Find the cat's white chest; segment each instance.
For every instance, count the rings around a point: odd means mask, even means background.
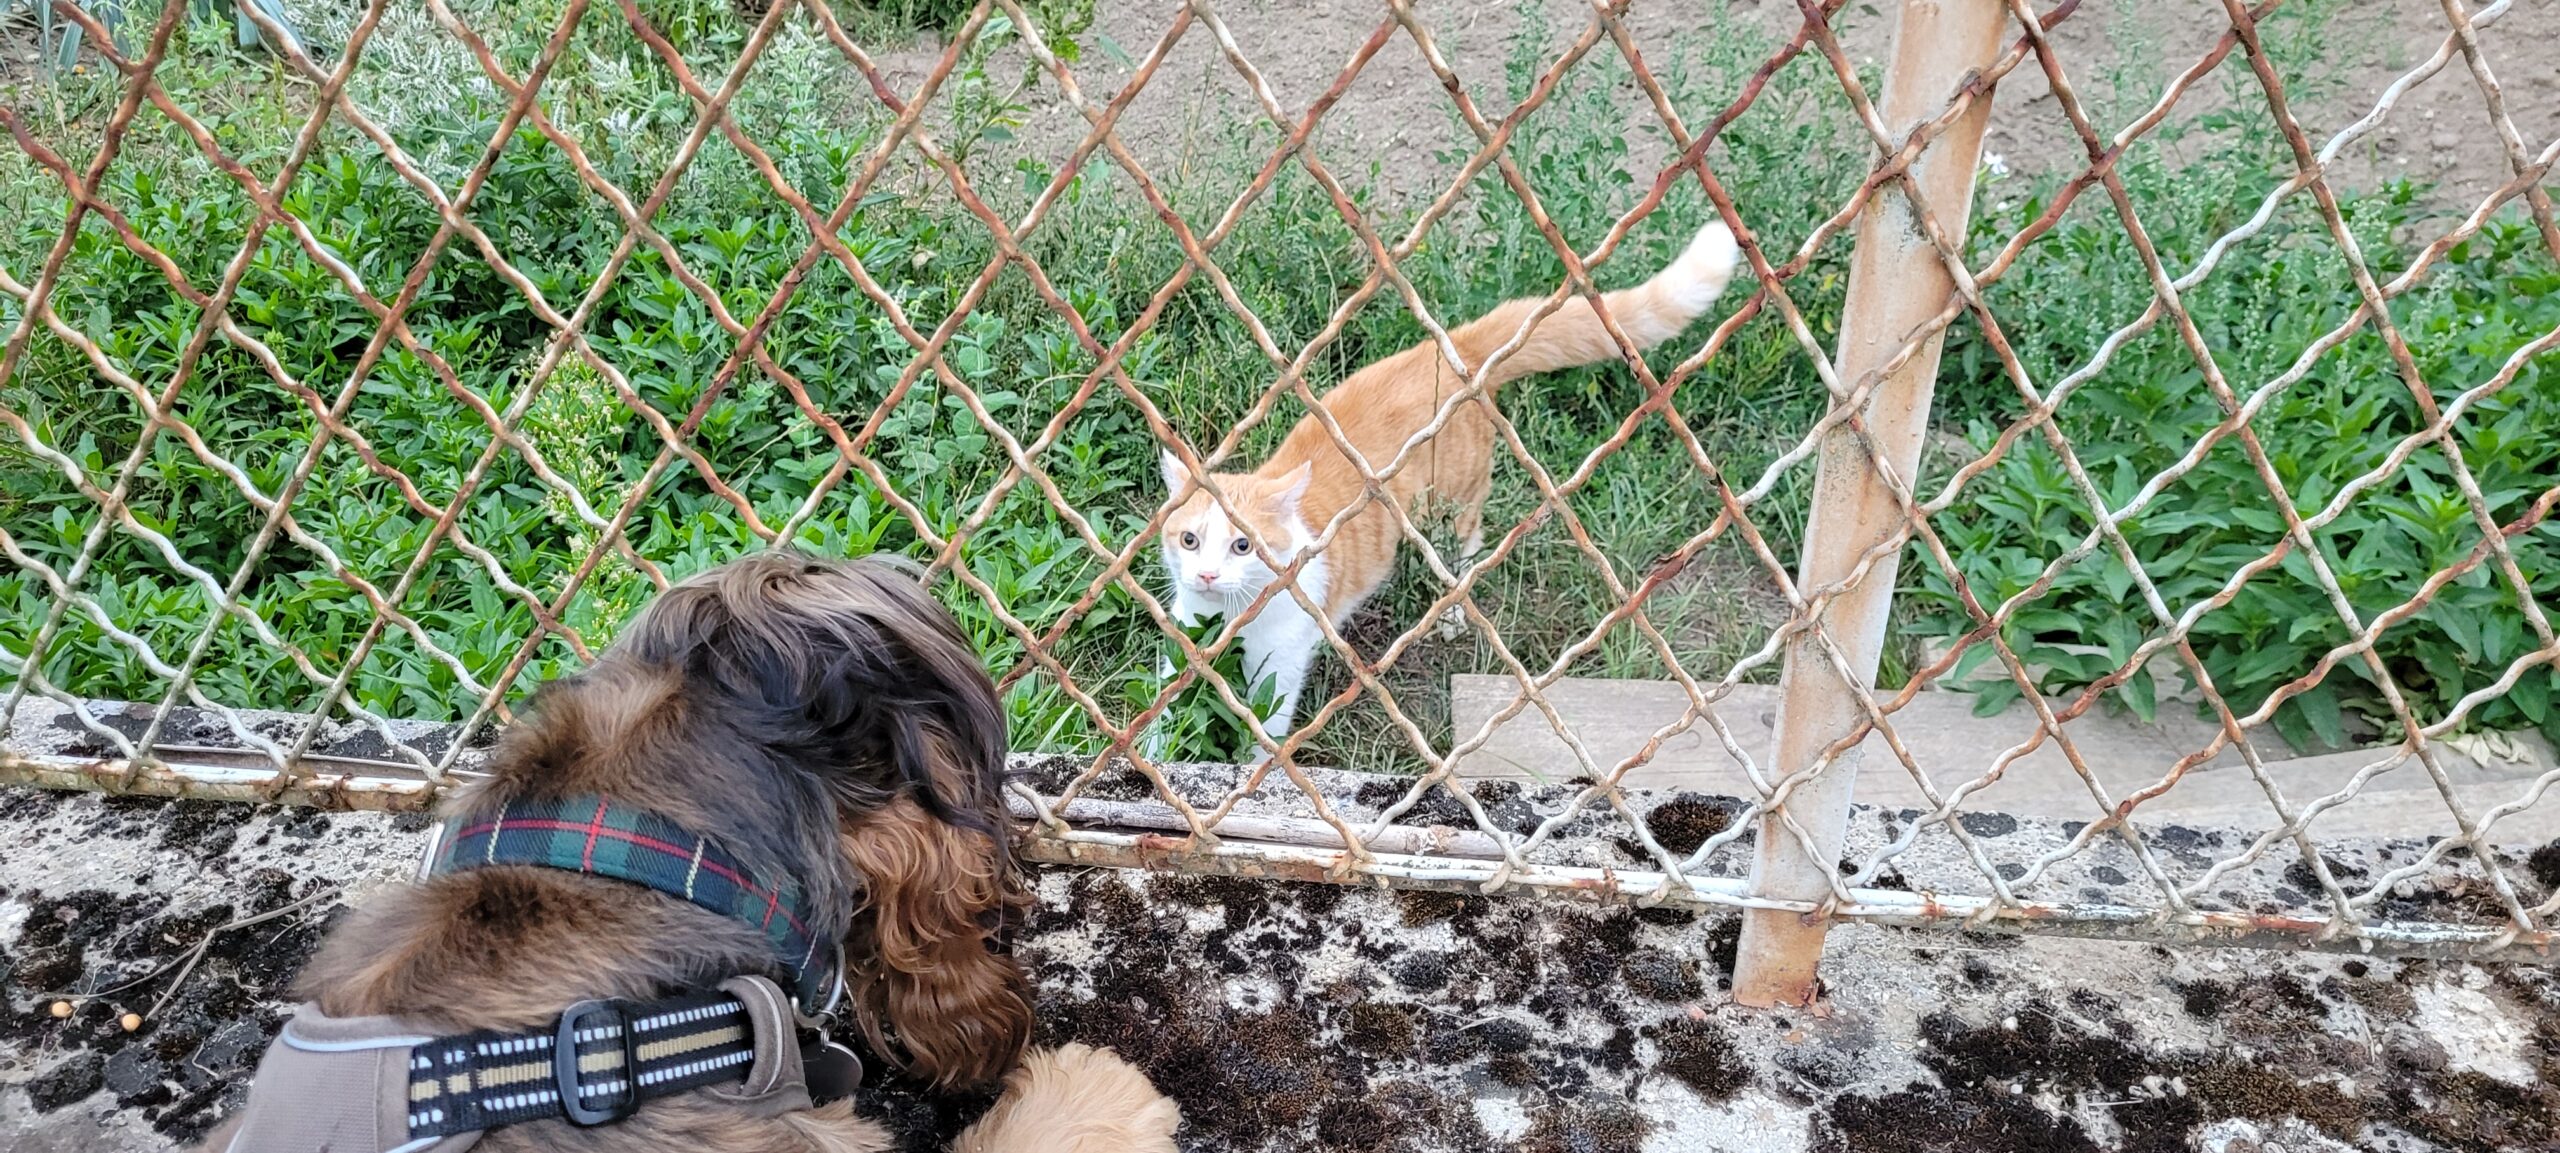
[[[1277,697],[1272,713],[1263,719],[1263,731],[1275,741],[1288,733],[1309,669],[1324,636],[1317,615],[1311,613],[1286,589],[1276,592],[1239,631],[1247,685],[1267,683]],[[1170,604],[1178,622],[1188,627],[1207,617],[1238,616],[1268,585],[1223,597],[1178,584]],[[1326,603],[1329,574],[1323,557],[1311,558],[1298,575],[1295,586],[1320,610]],[[1167,677],[1173,673],[1169,663],[1160,670]]]

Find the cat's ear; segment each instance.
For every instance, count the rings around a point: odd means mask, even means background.
[[[1276,510],[1283,519],[1304,522],[1301,513],[1301,503],[1311,481],[1311,462],[1303,463],[1283,477],[1273,499]]]
[[[1160,451],[1160,466],[1168,497],[1182,493],[1191,474],[1172,450],[1163,447]]]

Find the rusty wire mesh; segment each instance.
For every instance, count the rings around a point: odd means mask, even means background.
[[[1914,132],[1888,127],[1830,26],[1843,0],[1801,0],[1803,24],[1725,106],[1677,108],[1627,30],[1627,3],[1602,1],[1515,108],[1489,114],[1444,56],[1425,11],[1388,0],[1359,50],[1311,105],[1287,109],[1213,3],[1180,2],[1117,92],[1096,97],[1015,0],[979,2],[913,90],[903,92],[825,0],[781,0],[765,9],[726,76],[701,76],[634,0],[571,0],[540,54],[518,71],[440,0],[428,8],[508,100],[508,113],[460,179],[440,179],[346,91],[389,4],[373,0],[332,65],[292,52],[283,67],[313,88],[310,117],[266,177],[238,159],[157,81],[187,0],[168,0],[135,58],[105,54],[125,82],[97,154],[77,166],[1,109],[16,146],[56,180],[70,204],[59,240],[38,267],[0,270],[16,319],[0,361],[3,386],[37,340],[65,343],[145,418],[119,460],[78,460],[57,429],[0,406],[13,439],[85,497],[72,563],[48,563],[0,525],[0,552],[42,584],[47,615],[0,662],[12,679],[0,733],[31,696],[54,702],[110,753],[80,766],[7,758],[12,776],[95,787],[332,799],[430,794],[458,780],[469,740],[432,742],[349,694],[349,679],[394,636],[468,695],[464,733],[504,719],[524,672],[549,645],[588,660],[597,644],[569,622],[583,586],[609,561],[664,587],[669,563],[636,550],[627,531],[668,472],[688,473],[762,543],[794,541],[835,489],[857,474],[905,520],[940,575],[981,603],[1025,653],[1000,679],[1046,678],[1107,738],[1107,747],[1061,789],[1015,788],[1042,856],[1481,889],[1604,891],[1619,897],[1917,922],[1987,921],[2176,938],[2239,928],[2306,945],[2445,944],[2480,952],[2547,948],[2560,902],[2510,875],[2489,834],[2560,780],[2549,771],[2487,810],[2456,794],[2439,750],[2473,710],[2560,656],[2560,643],[2509,545],[2560,504],[2560,479],[2501,524],[2450,430],[2560,341],[2558,329],[2513,347],[2500,370],[2440,405],[2387,307],[2506,204],[2519,200],[2555,259],[2560,240],[2545,182],[2560,150],[2523,141],[2474,31],[2509,11],[2446,0],[2443,45],[2375,97],[2364,117],[2316,145],[2296,123],[2256,25],[2276,5],[2223,2],[2227,28],[2139,117],[2110,135],[2094,122],[2048,32],[2078,7],[2009,0],[2005,50]],[[1043,459],[1097,397],[1126,404],[1186,466],[1205,471],[1235,462],[1251,431],[1294,401],[1375,481],[1411,466],[1430,429],[1389,460],[1364,460],[1319,404],[1311,377],[1352,316],[1380,294],[1394,295],[1462,374],[1431,428],[1480,403],[1539,502],[1470,565],[1447,557],[1407,509],[1381,501],[1440,594],[1385,646],[1356,647],[1294,580],[1370,497],[1314,528],[1317,544],[1288,563],[1253,541],[1283,578],[1248,611],[1287,595],[1314,617],[1352,681],[1308,712],[1213,804],[1193,803],[1144,755],[1143,732],[1195,678],[1240,712],[1248,694],[1214,668],[1242,621],[1198,645],[1177,628],[1144,563],[1164,513],[1133,534],[1111,533],[1062,496]],[[1600,311],[1644,394],[1604,442],[1566,469],[1540,461],[1476,383],[1526,337],[1470,365],[1400,265],[1481,176],[1519,199],[1567,272],[1538,315],[1579,295]],[[1865,438],[1862,411],[1888,372],[1961,323],[1974,325],[2023,407],[1990,445],[1927,490],[1868,443],[1867,459],[1903,509],[1903,526],[1827,587],[1802,587],[1753,519],[1829,437]],[[1890,581],[1915,540],[1920,562],[1953,582],[1976,626],[1891,693],[1859,693],[1864,720],[1805,772],[1781,779],[1716,706],[1802,639],[1853,683],[1852,659],[1819,622],[1825,604],[1859,582]],[[2385,122],[2404,93],[2459,60],[2476,86],[2512,176],[2394,277],[2377,278],[2331,193],[2325,166]],[[2113,165],[2235,52],[2248,66],[2296,169],[2190,269],[2164,264]],[[1770,77],[1808,53],[1826,65],[1875,150],[1867,179],[1791,252],[1764,251],[1707,157],[1719,133],[1752,110]],[[1926,148],[2017,68],[2042,71],[2086,158],[2036,220],[1973,265],[1909,175]],[[2181,299],[2306,191],[2343,256],[2362,305],[2271,380],[2228,379]],[[1678,153],[1587,252],[1568,242],[1506,146],[1573,69],[1614,51]],[[1473,138],[1474,151],[1401,236],[1382,235],[1309,141],[1377,53],[1400,36],[1417,47]],[[2100,192],[2137,250],[2153,299],[2066,376],[2039,383],[2012,349],[1985,295],[2082,195]],[[1184,37],[1209,36],[1282,142],[1206,229],[1191,223],[1117,133],[1117,121]],[[1606,312],[1594,274],[1682,184],[1693,185],[1741,237],[1751,288],[1670,372],[1657,374]],[[930,129],[927,112],[976,37],[1000,17],[1085,123],[1082,138],[1011,220]],[[2316,509],[2298,507],[2251,424],[2263,406],[2370,325],[2427,423]],[[1884,198],[1905,204],[1958,288],[1879,372],[1843,380],[1796,295],[1814,257]],[[892,122],[829,205],[808,198],[727,110],[780,29],[805,19],[861,76]],[[2121,347],[2166,322],[2225,417],[2128,501],[2110,500],[2053,416]],[[690,98],[690,127],[672,161],[646,189],[618,187],[536,99],[582,21],[625,22]],[[1930,802],[1813,902],[1766,898],[1714,866],[1757,830],[1813,848],[1789,796],[1873,733]],[[1293,167],[1329,198],[1368,262],[1363,279],[1301,348],[1283,344],[1216,258],[1248,209]],[[2441,454],[2478,533],[2477,547],[2380,615],[2355,609],[2314,535],[2419,453]],[[1107,342],[1025,247],[1097,154],[1139,193],[1184,263]],[[1965,505],[1970,484],[2030,440],[2056,454],[2097,526],[2012,597],[1978,600],[1932,519]],[[1764,315],[1781,324],[1829,393],[1826,413],[1749,483],[1735,483],[1682,417],[1679,389]],[[258,208],[215,284],[198,283],[99,193],[120,142],[142,115],[171,120]],[[659,213],[714,133],[750,163],[809,238],[789,275],[749,313],[718,291],[662,229]],[[2121,525],[2176,499],[2176,484],[2225,441],[2251,460],[2285,531],[2202,602],[2174,604],[2155,587]],[[472,205],[511,138],[527,129],[551,142],[623,226],[601,271],[561,302],[520,269]],[[848,220],[897,159],[918,159],[990,238],[995,252],[948,314],[929,326],[910,316],[844,234]],[[2187,635],[2251,581],[2298,555],[2353,637],[2245,715],[2223,700]],[[2453,581],[2484,567],[2508,588],[2538,644],[2443,717],[2414,712],[2374,647]],[[643,247],[675,274],[735,345],[688,411],[661,413],[586,334],[598,302]],[[441,222],[396,286],[367,280],[294,213],[290,192],[323,136],[344,129],[368,140]],[[1177,296],[1205,291],[1248,336],[1273,373],[1243,420],[1210,446],[1190,445],[1124,362]],[[2002,630],[2071,566],[2103,551],[2123,562],[2155,627],[2113,672],[2052,706]],[[1007,273],[1019,274],[1093,361],[1072,398],[1025,440],[949,353],[963,322]],[[847,274],[912,354],[871,411],[833,411],[763,341],[822,262]],[[494,408],[409,323],[434,264],[463,251],[510,283],[548,334],[527,386]],[[1658,419],[1713,494],[1677,551],[1637,570],[1596,545],[1571,500],[1639,431]],[[2070,724],[2160,654],[2192,676],[2219,730],[2146,787],[2118,795],[2085,765]],[[195,315],[174,366],[127,365],[49,301],[84,230],[100,226],[159,271]],[[298,377],[237,308],[251,259],[278,229],[374,321],[342,382]],[[2284,794],[2261,747],[2278,706],[2353,663],[2381,690],[2405,738],[2317,797]],[[745,379],[769,382],[826,442],[823,473],[790,515],[771,520],[691,443],[714,402]],[[1788,607],[1788,620],[1727,669],[1688,670],[1646,602],[1711,544],[1737,540]],[[1617,604],[1542,668],[1514,654],[1474,591],[1534,530],[1562,530]],[[1895,733],[1896,713],[1984,645],[2036,712],[2038,731],[1971,774],[1920,762]],[[1009,467],[955,525],[938,526],[881,463],[883,427],[927,378],[998,445]],[[216,340],[244,353],[318,425],[292,470],[261,477],[228,460],[181,415],[181,396]],[[352,413],[369,377],[394,349],[424,365],[487,433],[475,467],[437,488],[386,461]],[[1690,705],[1624,759],[1593,755],[1544,692],[1621,629],[1660,658]],[[590,369],[658,440],[653,460],[617,494],[591,492],[549,462],[522,426],[544,383],[569,364]],[[2236,750],[2282,823],[2202,870],[2164,860],[2130,817],[2225,749]],[[1025,484],[1102,568],[1045,627],[1024,620],[963,550]],[[262,516],[245,558],[229,573],[204,569],[124,499],[163,437],[225,476]],[[1686,852],[1663,844],[1617,786],[1668,740],[1703,724],[1755,790],[1736,819]],[[1402,707],[1383,676],[1452,608],[1475,627],[1518,691],[1494,718],[1444,741]],[[2449,807],[2449,834],[2389,873],[2352,879],[2335,872],[2312,835],[2318,817],[2413,760]],[[1965,801],[2050,740],[2087,786],[2090,819],[2036,858],[2002,868],[1959,820]],[[296,514],[296,501],[334,444],[432,529],[398,572],[358,572]],[[581,562],[537,592],[463,524],[475,492],[511,457],[594,534]],[[1533,709],[1572,752],[1581,785],[1531,830],[1507,828],[1459,781],[1498,726]],[[1116,589],[1188,659],[1143,708],[1118,711],[1054,654],[1063,636]],[[1307,740],[1363,700],[1381,710],[1423,769],[1370,819],[1340,813],[1300,761]],[[110,537],[137,540],[217,605],[181,647],[157,646],[84,587]],[[536,622],[496,667],[473,668],[403,608],[455,558],[481,571]],[[312,556],[370,608],[359,632],[324,656],[259,613],[244,594],[281,541]],[[90,622],[166,686],[137,733],[45,673],[47,650],[74,618]],[[275,702],[218,699],[201,678],[225,629],[284,656],[318,694],[300,722],[282,729],[247,714]],[[2153,888],[2149,903],[2097,911],[2037,890],[2051,869],[2104,839],[2126,847]],[[2386,924],[2377,909],[2395,886],[2465,857],[2495,896],[2475,917]],[[2214,891],[2225,875],[2295,852],[2316,888],[2301,911],[2231,909]],[[1913,897],[1876,886],[1922,837],[1947,835],[1978,873],[1978,889]],[[1557,863],[1540,852],[1594,808],[1623,828],[1648,867],[1604,870]],[[1125,761],[1152,786],[1158,833],[1088,827],[1093,783]],[[187,768],[207,751],[174,743],[163,721],[188,704],[214,716],[238,751],[223,789]],[[1313,816],[1283,845],[1234,813],[1276,771],[1302,790]],[[313,753],[324,731],[347,722],[381,737],[381,763],[354,770]],[[1474,833],[1418,837],[1399,820],[1436,795],[1454,799]],[[1472,834],[1473,856],[1442,851]]]

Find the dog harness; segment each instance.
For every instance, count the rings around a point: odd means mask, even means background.
[[[553,1029],[521,1033],[482,1031],[446,1036],[425,1035],[393,1017],[334,1018],[307,1004],[300,1007],[262,1057],[239,1129],[225,1153],[463,1153],[489,1128],[553,1117],[586,1127],[620,1121],[649,1100],[702,1088],[761,1117],[810,1108],[813,1104],[790,1001],[777,985],[763,977],[741,977],[710,991],[644,1005],[591,1001],[570,1007]]]
[[[583,1000],[542,1030],[433,1035],[394,1017],[337,1018],[302,1004],[261,1058],[239,1129],[224,1153],[462,1153],[489,1128],[556,1117],[584,1127],[622,1121],[646,1101],[699,1089],[764,1117],[812,1107],[812,1084],[830,1099],[850,1093],[860,1079],[860,1060],[823,1036],[803,1047],[797,1036],[804,1009],[823,1016],[833,1005],[812,1003],[841,988],[834,950],[819,953],[797,891],[786,881],[756,876],[718,845],[652,813],[593,797],[512,803],[494,817],[449,822],[439,829],[421,866],[422,877],[500,864],[558,868],[641,884],[759,927],[795,980],[792,993],[762,976],[744,976],[654,1003]]]

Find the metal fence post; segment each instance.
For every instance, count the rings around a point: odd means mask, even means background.
[[[1859,221],[1836,360],[1840,379],[1853,384],[1891,360],[1913,332],[1943,309],[1954,286],[1899,189],[1888,188],[1871,199]],[[1896,565],[1884,561],[1826,607],[1821,623],[1846,654],[1863,683],[1847,685],[1805,633],[1792,641],[1785,658],[1774,765],[1780,776],[1799,774],[1864,718],[1857,697],[1873,684],[1890,608]],[[1943,110],[1967,78],[1995,59],[2008,12],[2000,0],[1903,0],[1878,114],[1897,140]],[[1897,530],[1903,518],[1858,435],[1842,425],[1823,440],[1798,580],[1808,590],[1840,582],[1864,552]],[[1811,860],[1771,817],[1762,819],[1752,877],[1752,893],[1764,897],[1818,902],[1829,896],[1859,765],[1854,749],[1794,792],[1786,805],[1817,843],[1823,856]],[[1812,1003],[1827,918],[1753,909],[1745,914],[1734,986],[1736,1001],[1753,1006]],[[1936,336],[1873,390],[1862,411],[1866,430],[1903,479],[1913,478],[1930,410],[1941,340]],[[1964,237],[1978,156],[1991,105],[1987,92],[1922,153],[1911,171],[1932,214],[1952,236]]]

